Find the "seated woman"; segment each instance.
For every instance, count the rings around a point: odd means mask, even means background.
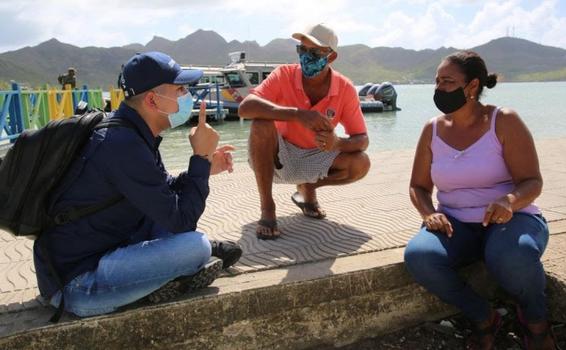
[[[547,223],[533,202],[541,193],[543,183],[532,135],[514,110],[483,104],[479,101],[484,87],[493,88],[497,81],[497,74],[488,74],[484,60],[473,51],[461,51],[446,57],[437,68],[434,102],[443,114],[434,118],[425,125],[416,150],[410,185],[410,198],[425,222],[420,231],[409,243],[405,252],[405,264],[416,281],[445,302],[455,306],[476,325],[476,330],[467,343],[467,349],[492,349],[496,333],[502,323],[500,315],[492,309],[488,302],[473,291],[457,274],[458,267],[480,260],[484,261],[488,270],[502,288],[516,298],[519,320],[525,331],[525,345],[527,349],[555,349],[555,343],[547,320],[545,296],[545,275],[540,259],[547,245],[549,233]],[[433,186],[437,188],[438,209],[434,208],[432,201]]]

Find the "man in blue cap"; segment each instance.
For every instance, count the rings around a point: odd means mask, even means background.
[[[135,55],[124,66],[119,82],[127,98],[107,120],[124,127],[109,127],[96,130],[67,173],[53,197],[49,212],[54,216],[64,210],[106,201],[110,198],[123,196],[122,200],[98,212],[56,227],[43,233],[34,246],[34,259],[40,292],[54,307],[60,307],[79,316],[89,316],[107,313],[145,297],[152,302],[161,302],[195,289],[208,286],[217,276],[221,268],[234,264],[240,257],[242,250],[233,242],[209,241],[205,235],[195,231],[209,192],[209,175],[232,170],[231,145],[218,148],[219,134],[206,123],[205,106],[201,105],[198,125],[190,131],[189,139],[193,151],[187,170],[174,177],[165,170],[158,148],[161,141],[160,132],[184,124],[191,115],[193,99],[185,86],[198,82],[203,71],[183,69],[168,55],[156,51]]]

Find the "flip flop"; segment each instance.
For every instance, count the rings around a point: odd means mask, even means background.
[[[256,235],[258,239],[265,240],[274,240],[280,237],[281,235],[281,231],[277,234],[273,234],[275,229],[279,228],[277,226],[277,222],[276,220],[264,219],[260,219],[257,223],[259,229],[259,226],[265,227],[269,229],[270,229],[272,234],[268,235],[258,232],[256,227]]]
[[[323,219],[327,216],[323,211],[319,211],[321,208],[318,202],[311,203],[305,202],[303,196],[299,192],[295,192],[291,197],[293,203],[299,207],[302,211],[305,216],[316,219]],[[308,213],[317,213],[316,215],[312,215]]]

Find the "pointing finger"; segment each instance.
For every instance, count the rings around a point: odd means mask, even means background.
[[[205,126],[206,122],[206,103],[203,99],[200,104],[200,109],[199,113],[198,126]]]

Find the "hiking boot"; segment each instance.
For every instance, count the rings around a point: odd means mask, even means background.
[[[207,287],[217,278],[222,268],[222,261],[216,258],[212,257],[203,268],[193,275],[189,276],[181,276],[169,282],[157,290],[147,296],[147,299],[152,303],[159,303],[173,299],[190,292]]]
[[[212,256],[221,259],[223,263],[223,270],[233,265],[238,261],[242,254],[242,250],[238,244],[232,241],[219,241],[214,240],[210,241],[212,249]]]

